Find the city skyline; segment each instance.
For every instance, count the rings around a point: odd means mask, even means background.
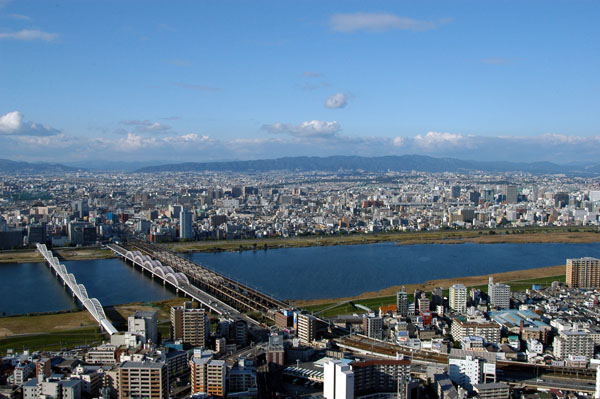
[[[0,96],[0,159],[64,162],[92,160],[169,161],[202,161],[273,158],[296,155],[362,155],[366,156],[419,154],[480,160],[551,161],[562,163],[593,160],[600,149],[598,121],[599,56],[592,39],[600,33],[592,18],[600,6],[595,2],[421,3],[315,3],[261,3],[261,7],[242,3],[179,2],[175,4],[159,2],[57,3],[0,1],[0,84],[5,95]]]

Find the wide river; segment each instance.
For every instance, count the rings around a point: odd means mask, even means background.
[[[397,245],[391,242],[379,244],[279,249],[237,252],[197,253],[186,255],[196,262],[282,299],[313,299],[351,296],[396,285],[424,282],[428,280],[485,274],[565,264],[565,259],[585,256],[600,257],[600,244],[449,244]],[[0,314],[18,314],[73,309],[75,304],[62,285],[42,262],[19,264],[0,264]],[[164,287],[117,259],[64,262],[68,270],[76,276],[78,282],[85,284],[89,295],[98,298],[103,306],[133,302],[162,300],[174,296],[174,291]]]

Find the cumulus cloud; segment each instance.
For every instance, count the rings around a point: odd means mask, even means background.
[[[344,108],[347,104],[347,97],[345,94],[340,92],[333,95],[329,97],[326,101],[325,106],[328,108],[333,109]]]
[[[416,145],[420,147],[427,148],[437,147],[465,145],[468,137],[461,134],[450,133],[446,132],[429,132],[424,135],[419,134],[415,136],[413,140]]]
[[[41,124],[24,121],[24,115],[18,111],[12,111],[0,117],[0,135],[10,135],[33,136],[49,136],[58,135],[60,131],[51,127]]]
[[[168,143],[179,144],[192,144],[205,143],[212,142],[212,140],[209,136],[205,135],[201,136],[195,133],[185,134],[186,135],[166,137],[163,140]]]
[[[327,121],[314,120],[302,122],[300,125],[295,125],[284,123],[267,124],[262,126],[262,129],[274,134],[288,134],[295,137],[308,138],[334,138],[341,129],[340,124],[336,121]]]
[[[424,31],[434,29],[448,22],[448,19],[433,21],[422,20],[399,16],[389,13],[374,13],[356,12],[358,13],[348,14],[341,13],[333,15],[330,20],[331,29],[337,32],[347,33],[357,31],[365,31],[378,32],[390,30],[399,30]]]
[[[48,42],[56,40],[59,36],[58,34],[41,31],[39,30],[23,29],[23,30],[12,32],[0,32],[0,40],[9,40],[32,41],[39,40]]]

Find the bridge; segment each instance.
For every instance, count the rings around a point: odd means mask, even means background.
[[[143,254],[147,256],[143,262],[150,266],[150,261],[154,258],[155,266],[159,264],[163,267],[169,267],[173,272],[169,282],[174,285],[175,274],[179,275],[179,289],[182,289],[183,277],[187,278],[186,286],[192,286],[199,292],[201,292],[212,301],[226,305],[229,309],[233,309],[237,312],[257,312],[269,319],[274,320],[276,310],[283,308],[288,308],[289,304],[202,266],[157,245],[143,242],[137,241],[128,245],[133,249],[130,253],[129,261],[134,252],[140,253],[138,261],[142,260]],[[126,256],[128,251],[120,247],[121,252],[115,251],[116,246],[114,244],[109,247],[121,256]],[[212,309],[211,304],[202,303]]]
[[[149,256],[137,250],[130,251],[116,244],[109,244],[108,246],[114,253],[135,266],[139,266],[143,273],[144,271],[149,272],[152,278],[157,278],[162,280],[163,285],[170,285],[178,292],[182,292],[202,304],[203,306],[220,315],[236,318],[242,318],[257,325],[256,321],[247,317],[228,304],[194,286],[185,274],[179,271],[175,271],[171,266],[163,264],[160,260],[156,260]],[[209,277],[214,279],[217,284],[218,281],[214,275]]]
[[[37,243],[37,249],[42,255],[51,269],[53,269],[56,275],[61,278],[63,284],[69,288],[72,293],[90,313],[93,317],[110,336],[118,331],[107,318],[101,305],[97,298],[89,298],[85,286],[82,284],[78,284],[74,275],[68,272],[65,266],[61,264],[58,258],[54,257],[52,251],[47,249],[46,245]]]

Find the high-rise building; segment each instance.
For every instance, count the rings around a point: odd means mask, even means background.
[[[383,319],[380,317],[363,316],[363,330],[365,335],[371,338],[379,339],[383,339]]]
[[[225,397],[226,391],[226,366],[225,361],[213,359],[211,352],[197,350],[190,361],[191,377],[191,390],[192,395],[202,393],[212,397],[221,398]]]
[[[316,335],[316,319],[310,315],[304,314],[297,314],[297,331],[298,337],[302,342],[307,343],[311,343],[315,339]]]
[[[458,385],[470,391],[478,384],[485,383],[491,383],[496,382],[496,360],[494,354],[489,354],[485,352],[464,351],[459,355],[451,354],[449,358],[449,378]],[[468,353],[466,355],[462,353]]]
[[[194,239],[194,233],[192,221],[192,212],[189,211],[182,208],[179,219],[180,221],[180,238],[182,239],[189,240]]]
[[[566,272],[566,282],[569,287],[574,288],[600,288],[600,259],[588,257],[577,259],[567,259]]]
[[[509,309],[510,307],[511,289],[509,285],[498,283],[493,283],[493,277],[489,277],[488,290],[488,294],[489,300],[491,305],[503,309]]]
[[[451,192],[453,200],[454,199],[458,199],[456,198],[460,197],[461,192],[461,188],[459,185],[455,185],[451,187]]]
[[[512,185],[506,185],[505,188],[505,199],[507,203],[512,204],[516,204],[518,201],[518,186]]]
[[[172,307],[170,312],[171,328],[171,339],[176,340],[181,340],[184,344],[188,344],[194,346],[205,347],[210,331],[209,319],[204,309],[196,309],[192,308],[192,302],[187,302],[182,306]]]
[[[449,307],[455,312],[463,314],[466,313],[467,307],[467,288],[462,284],[455,284],[449,288]]]
[[[136,362],[128,361],[120,365],[119,370],[119,399],[137,399],[141,398],[156,399],[168,399],[168,372],[165,363],[159,362]]]
[[[153,344],[158,344],[157,317],[157,311],[142,311],[138,310],[132,315],[128,317],[128,332],[135,334],[143,338],[144,342],[150,340]]]
[[[401,290],[397,292],[397,313],[403,317],[407,317],[408,315],[408,298],[407,293],[404,286],[403,286]]]
[[[349,365],[339,360],[330,360],[324,364],[324,377],[323,394],[326,399],[354,399],[354,374]]]
[[[354,375],[354,393],[358,396],[380,393],[389,392],[399,393],[399,397],[406,399],[412,396],[410,387],[411,379],[410,375],[411,363],[407,358],[403,360],[378,360],[356,361],[350,364]]]

